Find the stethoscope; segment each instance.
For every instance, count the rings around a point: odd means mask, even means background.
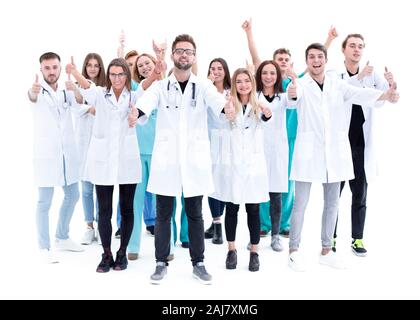
[[[197,103],[196,94],[196,83],[192,82],[192,91],[191,104],[190,102],[191,107],[195,108]],[[168,80],[167,87],[168,97],[168,101],[169,101],[170,83],[171,85],[170,80]],[[178,109],[178,107],[175,103],[175,109]],[[169,109],[171,107],[168,105],[165,107]],[[176,87],[175,87],[177,91],[180,90]]]
[[[50,98],[53,102],[53,105],[49,105],[52,107],[53,106],[57,107],[57,110],[60,115],[60,110],[59,106],[54,103],[54,100],[51,93],[46,89],[43,86],[42,88],[42,95],[44,95],[46,91],[47,92]],[[64,99],[64,102],[62,106],[63,109],[67,109],[69,105],[68,106],[66,91],[64,90],[62,90]]]

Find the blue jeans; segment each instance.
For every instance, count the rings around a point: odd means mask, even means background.
[[[50,249],[49,222],[49,211],[52,202],[54,191],[54,187],[39,187],[39,198],[36,211],[36,219],[38,238],[38,244],[40,249]],[[64,198],[60,209],[58,222],[55,235],[56,239],[64,240],[69,238],[69,226],[74,210],[76,204],[79,198],[79,194],[78,183],[74,183],[74,184],[63,186]]]
[[[91,182],[87,181],[81,181],[82,191],[82,203],[84,212],[85,220],[86,223],[91,223],[98,220],[97,219],[98,217],[94,215],[94,186]],[[96,200],[96,212],[98,212],[98,203]]]

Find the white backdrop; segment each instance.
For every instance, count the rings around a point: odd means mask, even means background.
[[[0,81],[2,101],[0,122],[2,154],[0,158],[1,195],[0,220],[0,298],[169,298],[188,299],[223,298],[266,299],[302,298],[420,298],[418,273],[420,261],[418,246],[420,223],[418,198],[419,164],[418,121],[420,113],[416,95],[418,88],[416,81],[419,46],[415,32],[420,26],[412,2],[378,1],[354,0],[350,2],[301,0],[285,2],[266,0],[240,2],[216,0],[206,2],[189,0],[149,2],[137,1],[88,1],[72,3],[41,0],[35,1],[16,1],[0,4],[0,24],[2,47],[0,54],[2,63]],[[269,241],[263,239],[261,253],[262,271],[252,275],[244,269],[234,274],[222,268],[227,248],[207,244],[208,265],[217,283],[211,288],[198,287],[189,277],[190,270],[186,251],[177,248],[180,257],[170,270],[173,274],[170,290],[147,285],[147,278],[153,270],[153,239],[146,238],[142,245],[145,249],[143,260],[135,263],[126,273],[99,277],[93,271],[99,259],[99,248],[89,248],[83,259],[63,256],[64,262],[54,269],[32,268],[36,254],[34,210],[37,194],[32,181],[32,118],[26,93],[39,69],[38,56],[47,51],[55,51],[61,56],[63,65],[73,56],[79,68],[88,52],[100,52],[106,64],[115,56],[121,29],[126,33],[127,50],[136,49],[140,52],[151,52],[152,38],[160,41],[167,39],[169,47],[177,34],[188,33],[196,39],[199,70],[199,75],[205,76],[208,64],[212,58],[220,56],[227,60],[232,72],[250,59],[241,23],[252,16],[254,33],[261,58],[269,60],[275,48],[286,47],[292,51],[296,72],[304,69],[304,50],[311,42],[324,42],[330,24],[336,25],[340,36],[329,50],[330,67],[341,64],[344,59],[340,50],[342,39],[347,33],[362,33],[367,41],[364,59],[383,71],[385,64],[394,74],[402,97],[397,105],[386,105],[378,114],[378,144],[380,152],[380,178],[369,186],[367,221],[365,236],[369,257],[365,259],[354,259],[349,252],[349,196],[347,191],[342,200],[341,239],[342,252],[347,256],[351,268],[340,273],[318,267],[304,275],[292,273],[286,266],[287,253],[276,254],[269,250]],[[319,247],[320,212],[322,205],[320,186],[314,188],[306,219],[303,244],[310,262],[314,263]],[[79,203],[72,224],[72,235],[77,239],[83,232],[82,211]],[[121,281],[126,284],[124,293],[105,293],[105,288],[116,288]],[[239,232],[245,245],[248,237],[243,216]],[[57,200],[63,195],[57,188],[54,206],[51,211],[52,221],[56,219]],[[250,290],[240,291],[242,281],[249,281]],[[206,226],[210,220],[208,209],[204,204]],[[86,291],[85,283],[91,281],[95,289]],[[133,278],[138,280],[138,286],[132,287]],[[176,279],[177,272],[188,277]],[[242,256],[244,267],[246,254],[243,250]]]

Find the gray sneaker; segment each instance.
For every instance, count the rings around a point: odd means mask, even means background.
[[[283,251],[283,246],[279,235],[273,235],[271,239],[271,246],[273,250],[279,252]]]
[[[165,262],[157,262],[155,272],[150,277],[150,282],[153,284],[160,284],[163,279],[167,273],[167,266]]]
[[[206,270],[203,262],[198,262],[193,268],[193,277],[197,279],[203,284],[204,284],[208,285],[212,283],[212,277]]]

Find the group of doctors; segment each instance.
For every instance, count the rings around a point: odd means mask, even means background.
[[[69,223],[79,197],[78,183],[81,179],[95,184],[99,208],[98,226],[104,251],[96,272],[127,269],[127,252],[134,224],[136,187],[142,182],[141,139],[139,144],[136,125],[144,125],[157,110],[156,131],[147,190],[156,195],[155,253],[156,268],[150,279],[152,283],[160,283],[165,277],[171,253],[171,221],[176,197],[183,196],[188,225],[189,246],[194,277],[204,284],[211,284],[212,278],[204,266],[204,229],[202,215],[202,199],[205,194],[226,204],[225,230],[228,242],[227,269],[236,269],[235,235],[239,205],[246,204],[250,234],[250,271],[259,271],[258,246],[260,238],[259,204],[269,200],[274,229],[271,233],[278,239],[279,226],[280,194],[287,191],[289,164],[286,123],[286,108],[297,110],[297,133],[291,165],[290,179],[296,182],[295,200],[291,220],[288,264],[294,271],[303,271],[305,267],[299,251],[303,219],[312,183],[322,183],[324,188],[324,209],[322,226],[320,263],[337,268],[343,267],[334,251],[333,239],[337,221],[338,205],[342,181],[350,181],[351,190],[367,185],[366,178],[363,183],[355,183],[361,170],[366,177],[374,167],[371,149],[373,134],[372,126],[373,108],[382,105],[384,101],[397,102],[399,97],[392,74],[387,71],[384,82],[371,67],[359,71],[358,62],[365,43],[360,35],[349,35],[343,44],[343,53],[353,50],[345,64],[347,70],[339,74],[325,71],[328,50],[322,44],[310,44],[305,53],[307,71],[299,79],[291,72],[287,89],[267,90],[283,78],[275,61],[265,63],[257,70],[256,77],[247,69],[237,69],[232,78],[232,88],[229,95],[220,93],[211,81],[199,79],[191,70],[196,60],[196,45],[190,35],[178,35],[171,46],[172,74],[163,80],[166,66],[161,56],[154,65],[149,83],[131,91],[131,70],[123,59],[114,59],[107,68],[105,86],[98,86],[81,74],[70,64],[66,69],[68,77],[64,87],[57,82],[61,72],[60,57],[51,51],[40,56],[42,79],[36,78],[28,93],[34,115],[34,163],[35,183],[39,190],[37,209],[38,242],[46,262],[55,262],[49,238],[48,214],[55,186],[61,186],[65,193],[55,237],[57,249],[81,251],[81,247],[69,238]],[[73,112],[80,114],[81,109],[93,114],[92,132],[84,166],[80,168],[80,159],[72,117]],[[114,185],[119,185],[119,198],[121,214],[121,243],[115,259],[111,251],[112,196]],[[352,131],[363,130],[362,146],[353,141]],[[221,125],[208,124],[209,113]],[[358,106],[362,109],[361,122],[354,111]],[[70,74],[77,80],[78,86],[71,81]],[[272,248],[282,250],[277,241]],[[364,157],[355,158],[360,149]],[[363,238],[355,234],[354,242]],[[275,73],[274,81],[268,76]],[[359,119],[359,127],[353,124]]]

